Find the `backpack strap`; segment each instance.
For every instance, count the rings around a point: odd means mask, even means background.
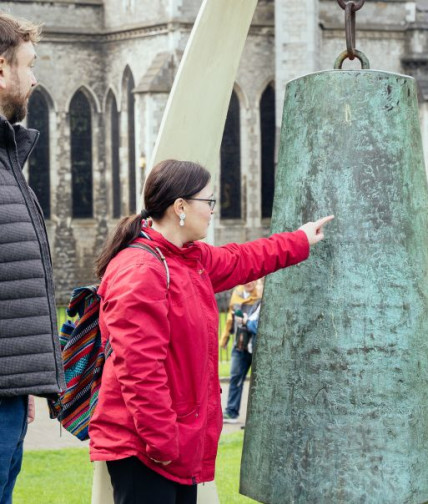
[[[170,274],[168,265],[166,259],[161,251],[158,247],[152,248],[151,246],[140,243],[134,243],[136,244],[128,245],[128,248],[136,248],[143,249],[150,253],[163,263],[164,267],[165,267],[167,284],[167,289],[169,289],[170,283]]]
[[[98,285],[90,285],[86,286],[80,287],[74,289],[70,300],[69,305],[66,311],[68,316],[73,317],[77,315],[81,317],[88,306],[99,299],[97,293]]]
[[[135,243],[131,245],[128,245],[127,248],[137,248],[145,250],[154,256],[163,263],[166,273],[167,289],[169,289],[170,281],[170,277],[169,268],[166,259],[158,247],[153,248],[148,245],[140,243]],[[104,350],[106,360],[110,356],[113,350],[111,345],[109,339],[107,339]],[[144,234],[144,237],[148,237],[148,235]]]

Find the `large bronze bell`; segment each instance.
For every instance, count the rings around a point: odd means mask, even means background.
[[[333,70],[306,75],[287,84],[272,224],[272,232],[296,229],[303,222],[333,213],[337,217],[327,228],[327,239],[316,246],[307,262],[267,277],[251,386],[241,473],[241,492],[263,503],[371,504],[420,504],[428,500],[428,196],[419,122],[416,84],[412,77],[367,69],[355,70]],[[369,65],[361,53],[357,54],[364,66]]]

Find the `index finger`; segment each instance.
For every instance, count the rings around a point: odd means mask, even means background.
[[[330,215],[320,219],[315,222],[316,227],[319,228],[326,224],[327,223],[333,220],[335,217],[334,215]]]

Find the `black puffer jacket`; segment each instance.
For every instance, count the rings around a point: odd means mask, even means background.
[[[0,397],[32,394],[44,396],[56,395],[64,386],[64,381],[57,330],[53,277],[48,242],[41,209],[34,194],[27,184],[21,169],[38,140],[39,132],[18,126],[13,126],[0,115]]]

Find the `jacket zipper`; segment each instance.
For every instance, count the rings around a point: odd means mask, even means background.
[[[10,148],[7,146],[6,148],[14,177],[24,197],[25,203],[29,211],[30,218],[36,231],[37,227],[31,209],[31,203],[33,203],[31,195],[27,187],[19,178],[19,176],[24,177],[18,159],[12,159]],[[49,297],[52,296],[55,301],[53,289],[49,289],[49,280],[43,258],[45,254],[38,234],[36,234],[41,254],[43,268],[45,273],[45,277],[47,281],[46,287],[48,306],[50,313],[52,309]],[[51,323],[51,338],[54,352],[53,353],[55,368],[57,385],[60,392],[63,390],[60,384],[59,372],[56,352],[57,348],[55,344],[54,338],[57,328],[52,328],[52,322]],[[27,156],[26,160],[29,158],[34,149],[39,138],[40,134],[38,133],[32,144]],[[17,158],[17,147],[16,140],[14,137],[14,142],[15,150],[13,158]],[[50,278],[51,282],[53,288],[53,278]],[[49,254],[49,260],[51,260],[50,253]],[[45,230],[46,236],[47,241],[47,234]],[[39,212],[37,208],[34,209]],[[9,130],[9,136],[11,133]],[[52,316],[49,318],[52,320]],[[44,224],[43,225],[46,231]]]

